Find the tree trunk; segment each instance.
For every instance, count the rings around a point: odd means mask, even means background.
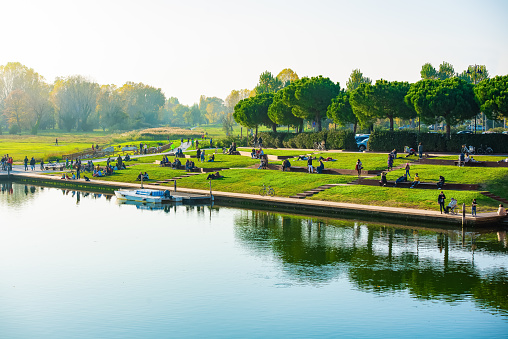
[[[354,127],[353,131],[356,136],[357,126],[357,121],[355,121],[354,126]]]
[[[450,139],[451,135],[451,126],[449,122],[446,122],[446,133],[447,139]]]
[[[275,134],[277,131],[277,124],[273,123],[275,124],[272,124],[272,130]]]
[[[394,121],[392,116],[389,117],[390,123],[390,131],[392,131],[393,133],[394,127]]]
[[[257,139],[258,131],[258,127],[256,124],[255,135],[255,139]]]

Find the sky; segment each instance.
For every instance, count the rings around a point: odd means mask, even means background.
[[[485,65],[491,76],[508,74],[508,0],[459,1],[436,0],[416,1],[368,0],[364,1],[292,0],[219,1],[209,0],[145,0],[141,1],[75,0],[0,0],[0,65],[16,61],[33,69],[52,83],[56,77],[82,75],[100,84],[114,84],[120,87],[127,81],[140,82],[161,89],[167,97],[177,97],[181,103],[188,105],[198,102],[201,95],[225,99],[232,90],[253,89],[264,71],[269,71],[275,76],[283,69],[290,68],[301,77],[323,75],[344,87],[353,69],[360,69],[368,78],[415,82],[419,80],[422,65],[429,62],[437,69],[443,61],[450,62],[458,73],[475,64]]]

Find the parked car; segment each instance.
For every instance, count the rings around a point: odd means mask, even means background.
[[[468,130],[465,130],[457,132],[457,134],[473,134],[473,132]]]
[[[367,145],[370,135],[366,136],[368,137],[358,140],[357,138],[357,144],[359,151],[365,151],[367,149]]]

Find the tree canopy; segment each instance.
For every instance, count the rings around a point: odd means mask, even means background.
[[[233,116],[236,122],[243,126],[256,129],[256,136],[257,134],[258,125],[264,125],[270,127],[276,132],[276,124],[268,117],[268,109],[273,101],[273,94],[269,93],[265,93],[249,98],[241,100],[235,107]]]
[[[283,99],[286,104],[292,108],[292,113],[296,116],[304,119],[313,120],[315,121],[317,130],[321,132],[321,119],[325,117],[327,109],[331,102],[331,100],[337,96],[340,90],[340,85],[334,83],[328,78],[319,76],[310,78],[305,77],[290,84],[283,93]]]
[[[482,81],[474,87],[474,91],[481,106],[481,110],[492,119],[508,118],[508,75],[503,76],[497,76],[491,79],[486,79]]]
[[[421,80],[411,86],[405,99],[406,103],[412,105],[423,122],[429,123],[433,123],[444,120],[446,123],[446,130],[448,139],[451,133],[451,126],[456,124],[461,121],[474,117],[479,113],[479,107],[475,99],[472,85],[457,77],[444,80]]]
[[[404,99],[410,87],[409,83],[405,82],[396,82],[398,81],[389,82],[385,80],[377,80],[375,85],[365,84],[360,85],[356,90],[352,92],[350,99],[351,105],[359,121],[364,125],[369,121],[376,119],[389,119],[390,123],[390,130],[393,130],[393,122],[394,118],[410,119],[417,115],[413,108],[405,103]]]
[[[327,110],[327,116],[339,125],[344,126],[347,124],[353,124],[353,130],[356,134],[358,119],[354,112],[349,100],[350,98],[351,92],[342,90],[337,97],[333,99],[330,105]]]
[[[273,103],[269,107],[268,111],[268,115],[271,120],[275,123],[279,125],[285,125],[302,128],[303,123],[303,119],[296,116],[292,113],[292,108],[285,103],[284,98],[284,93],[286,88],[274,94]]]

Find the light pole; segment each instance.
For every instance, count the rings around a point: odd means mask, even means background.
[[[474,85],[477,85],[478,76],[482,74],[483,72],[480,65],[475,65],[470,65],[467,70],[466,73],[472,78]],[[476,134],[477,126],[477,115],[475,115],[475,127],[474,134]]]

